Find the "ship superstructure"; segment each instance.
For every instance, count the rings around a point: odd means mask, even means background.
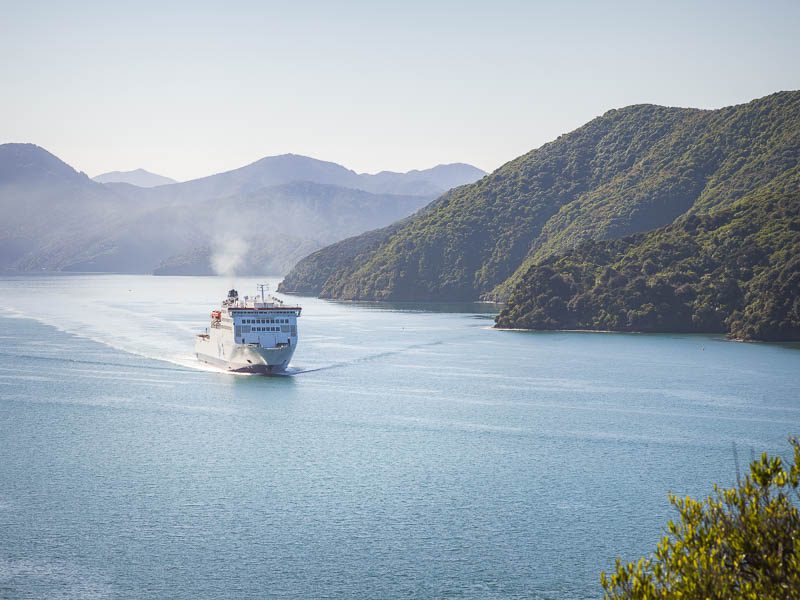
[[[219,308],[212,311],[210,325],[206,332],[196,336],[195,348],[196,356],[201,361],[233,371],[266,374],[281,373],[287,369],[297,344],[297,319],[301,313],[301,307],[285,305],[281,300],[266,294],[266,286],[260,285],[260,294],[253,297],[240,298],[236,289],[231,289]]]

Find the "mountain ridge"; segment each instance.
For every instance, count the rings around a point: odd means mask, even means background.
[[[302,155],[288,153],[274,156],[267,156],[237,168],[185,181],[146,189],[132,190],[131,196],[144,201],[177,203],[226,197],[238,194],[244,194],[263,188],[299,181],[307,181],[365,191],[378,194],[415,195],[432,198],[447,190],[440,186],[452,180],[462,183],[470,182],[486,174],[479,169],[467,165],[468,169],[462,169],[459,162],[452,165],[439,165],[430,169],[400,173],[385,171],[375,175],[358,173],[339,164]]]
[[[148,171],[142,168],[128,171],[112,171],[100,174],[91,178],[95,181],[106,184],[111,183],[123,183],[145,188],[178,183],[176,180],[171,178]]]

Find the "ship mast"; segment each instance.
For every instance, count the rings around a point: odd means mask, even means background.
[[[257,284],[258,289],[259,288],[261,295],[261,299],[262,303],[266,303],[265,289],[266,290],[268,291],[268,284]]]

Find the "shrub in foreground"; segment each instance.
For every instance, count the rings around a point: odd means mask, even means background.
[[[800,474],[800,440],[791,438],[794,455],[793,462],[786,466],[780,457],[770,457],[765,453],[750,465],[750,472],[735,488],[725,489],[715,486],[713,495],[701,501],[671,496],[670,500],[679,513],[677,520],[668,522],[668,535],[663,538],[652,556],[625,565],[618,557],[613,574],[600,573],[606,598],[645,599],[657,598],[787,600],[800,599],[800,513],[798,509]]]

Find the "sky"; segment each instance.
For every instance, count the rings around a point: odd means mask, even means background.
[[[182,181],[231,169],[270,155],[296,153],[337,162],[359,172],[402,171],[453,162],[468,162],[489,171],[613,108],[639,103],[714,108],[737,104],[781,90],[800,89],[800,1],[639,2],[405,1],[182,2],[0,1],[0,142],[33,142],[91,176],[108,171],[144,168]]]

